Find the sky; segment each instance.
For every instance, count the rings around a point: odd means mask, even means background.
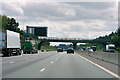
[[[3,15],[7,15],[7,16],[15,18],[19,23],[20,24],[19,27],[20,29],[25,30],[26,29],[26,25],[33,26],[47,26],[48,28],[48,37],[55,37],[74,38],[79,38],[92,39],[102,36],[110,34],[111,32],[115,32],[118,27],[118,4],[116,1],[114,2],[74,2],[52,2],[36,1],[35,3],[35,0],[27,1],[19,1],[19,0],[16,2],[12,1],[6,1],[2,2],[2,4],[0,12]]]

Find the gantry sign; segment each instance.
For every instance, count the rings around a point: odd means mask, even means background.
[[[25,37],[36,37],[40,36],[41,37],[47,37],[47,27],[45,26],[26,26],[26,33]]]

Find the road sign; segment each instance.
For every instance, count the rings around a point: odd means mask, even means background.
[[[28,36],[37,36],[35,37],[39,36],[43,37],[47,37],[47,27],[43,26],[26,26],[26,31],[27,29],[26,34]]]
[[[59,44],[60,47],[66,47],[66,44]]]

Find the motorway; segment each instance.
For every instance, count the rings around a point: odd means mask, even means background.
[[[57,53],[56,51],[52,51],[50,52],[41,52],[37,54],[23,54],[19,56],[3,57],[2,58],[2,77],[5,78],[115,78],[114,76],[100,68],[92,64],[88,61],[82,58],[82,57],[75,53],[76,54],[68,54],[65,52],[61,52]]]

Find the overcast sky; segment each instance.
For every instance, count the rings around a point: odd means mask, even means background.
[[[88,38],[86,39],[94,38],[108,34],[109,34],[113,31],[117,31],[116,30],[118,27],[118,6],[116,2],[2,2],[2,14],[6,15],[10,17],[14,17],[20,24],[20,26],[19,27],[24,30],[26,29],[26,25],[33,26],[47,26],[48,28],[48,37],[60,37],[79,38]]]

